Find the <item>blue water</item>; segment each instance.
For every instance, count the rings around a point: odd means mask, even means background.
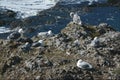
[[[99,25],[101,23],[107,23],[112,26],[115,30],[120,31],[120,9],[117,7],[92,7],[92,9],[86,13],[84,13],[80,12],[79,14],[81,18],[83,23],[93,25]],[[44,26],[42,27],[44,31],[45,29],[46,31],[50,29],[53,31],[55,32],[53,33],[58,33],[62,30],[61,29],[65,28],[68,23],[72,20],[69,15],[70,14],[66,12],[62,12],[56,11],[54,9],[53,13],[49,13],[53,15],[54,13],[54,16],[64,16],[64,19],[59,19],[58,21],[51,25]]]
[[[82,14],[81,17],[85,24],[86,23],[94,25],[98,25],[98,24],[103,22],[106,23],[110,24],[112,27],[119,31],[120,31],[120,9],[117,7],[96,7],[92,9],[93,10],[85,14]]]
[[[64,28],[65,28],[67,24],[71,21],[72,21],[72,20],[69,15],[69,14],[71,10],[72,6],[71,5],[67,5],[70,6],[71,6],[70,8],[69,6],[69,10],[68,8],[69,11],[61,11],[57,9],[49,10],[47,10],[47,14],[49,15],[38,17],[39,16],[34,16],[30,17],[33,21],[25,26],[26,28],[31,27],[35,27],[33,28],[37,27],[35,32],[33,33],[26,33],[27,38],[28,37],[31,37],[35,35],[37,35],[38,32],[51,30],[54,31],[52,32],[56,34],[58,33]],[[120,9],[117,7],[92,7],[92,9],[91,9],[87,12],[86,13],[82,12],[79,13],[79,14],[81,17],[83,23],[93,25],[97,25],[104,22],[104,23],[108,23],[110,25],[115,29],[118,31],[120,31]],[[59,19],[51,24],[45,24],[45,22],[49,20],[50,22],[50,20],[55,18],[57,16],[63,17]],[[0,38],[5,36],[3,34],[1,35],[0,33]],[[77,10],[78,9],[74,10],[77,11]],[[47,16],[50,15],[52,16]],[[27,30],[26,32],[28,32]]]

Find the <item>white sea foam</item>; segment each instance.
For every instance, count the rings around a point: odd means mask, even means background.
[[[12,31],[13,30],[11,30],[8,28],[4,27],[0,27],[0,34],[4,33],[8,33]]]
[[[18,17],[22,17],[23,18],[36,15],[38,11],[40,11],[53,7],[56,3],[58,1],[52,0],[0,0],[0,7],[12,10],[19,13],[18,16]]]
[[[3,8],[9,9],[19,13],[17,17],[18,18],[23,18],[36,15],[38,11],[40,11],[51,8],[51,7],[55,6],[55,4],[59,1],[64,3],[65,4],[79,4],[77,3],[81,4],[79,3],[88,1],[90,5],[91,4],[94,2],[104,2],[108,0],[0,0],[0,7]]]

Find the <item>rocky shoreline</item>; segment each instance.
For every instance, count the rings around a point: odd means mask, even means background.
[[[76,11],[85,13],[95,6],[106,6],[104,5],[93,5],[88,7],[80,8],[80,5],[74,5],[73,4],[74,8],[71,8],[71,6],[62,6],[58,4],[56,6],[48,10],[43,11],[38,13],[38,15],[36,16],[23,19],[16,19],[17,12],[16,14],[15,12],[8,10],[1,10],[0,15],[0,26],[9,25],[11,29],[15,29],[17,27],[21,27],[25,29],[26,34],[20,39],[15,41],[13,40],[0,39],[0,80],[108,80],[106,79],[113,80],[119,80],[120,78],[120,32],[113,29],[113,27],[106,23],[101,23],[98,25],[92,25],[83,23],[82,25],[74,24],[71,20],[69,16],[69,14],[72,10],[74,12]],[[45,27],[47,26],[51,26],[52,24],[53,27],[57,26],[59,26],[55,29],[60,28],[61,31],[55,31],[60,33],[58,33],[51,36],[43,37],[34,36],[39,32],[44,31],[41,27],[42,27],[46,30],[49,30]],[[85,70],[77,67],[77,62],[80,58],[81,59],[89,63],[93,66],[93,69],[89,70]],[[91,43],[96,36],[100,41],[99,45],[96,47],[90,46]],[[44,46],[35,47],[31,46],[33,43],[39,41],[39,40],[43,40],[44,42]],[[25,46],[26,42],[30,42],[29,43],[28,47]],[[113,6],[117,3],[113,4],[110,4]],[[60,16],[57,16],[59,12]]]
[[[25,42],[18,41],[0,40],[0,68],[1,76],[0,74],[0,79],[3,80],[12,80],[10,79],[19,80],[42,80],[40,79],[47,80],[73,80],[71,79],[77,80],[75,79],[84,80],[95,80],[99,79],[104,80],[108,79],[115,80],[119,80],[120,78],[120,32],[115,31],[111,26],[105,23],[102,23],[99,25],[94,26],[90,25],[82,24],[84,25],[73,24],[75,23],[70,22],[60,33],[49,37],[39,37],[35,36],[30,39],[34,42],[35,42],[39,40],[43,40],[45,44],[44,46],[36,47],[29,47],[31,48],[26,50],[26,51],[22,50],[22,46],[27,42],[31,40],[24,37],[22,38],[26,40]],[[93,70],[87,70],[81,69],[76,66],[77,60],[78,60],[81,59],[88,62],[93,66]],[[98,37],[100,41],[100,45],[97,47],[91,47],[90,44],[94,37],[98,36],[96,37]]]

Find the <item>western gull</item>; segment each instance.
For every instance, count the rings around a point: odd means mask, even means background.
[[[92,65],[87,62],[83,61],[84,60],[79,59],[77,63],[77,67],[81,68],[82,69],[92,69],[93,68]]]
[[[44,46],[44,41],[43,40],[39,40],[39,41],[32,44],[32,47],[37,47]]]
[[[75,23],[81,25],[82,25],[82,22],[79,15],[77,13],[71,12],[70,15],[71,18],[73,18],[73,23]]]
[[[98,47],[99,46],[99,42],[100,42],[98,38],[99,37],[95,37],[91,43],[90,46],[94,47]]]
[[[24,51],[29,51],[31,46],[32,45],[28,42],[27,42],[20,48]]]
[[[79,40],[78,39],[73,42],[75,46],[79,46],[80,44]]]
[[[38,35],[36,36],[41,37],[39,36],[43,37],[42,36],[46,37],[53,36],[53,34],[51,30],[50,30],[46,32],[42,32],[38,33]]]
[[[7,38],[7,39],[12,40],[18,39],[18,38],[22,37],[24,32],[22,28],[19,29],[19,30],[10,34]]]
[[[47,36],[53,36],[53,32],[50,30],[47,32]]]

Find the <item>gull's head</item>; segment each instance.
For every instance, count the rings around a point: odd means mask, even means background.
[[[49,29],[48,34],[52,34],[52,31],[50,30]]]
[[[73,18],[74,14],[74,12],[70,12],[70,17]]]
[[[78,39],[73,42],[77,43],[79,42],[79,41]]]
[[[82,59],[79,59],[77,62],[77,67],[81,67]]]
[[[29,43],[30,42],[26,42],[25,45],[28,45]]]
[[[23,29],[21,28],[17,31],[20,33],[24,33]]]
[[[97,40],[98,38],[99,37],[95,37],[94,40]]]
[[[80,59],[79,58],[78,63],[81,63],[82,61],[82,59]]]
[[[74,12],[74,16],[78,16],[78,15],[77,11],[75,14]]]
[[[43,43],[43,40],[40,40],[37,42],[42,43]]]

